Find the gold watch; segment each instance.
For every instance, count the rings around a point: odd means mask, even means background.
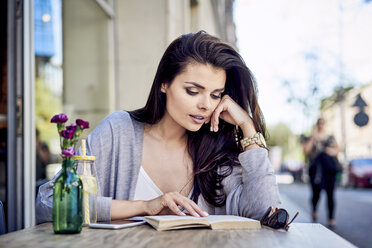
[[[256,144],[261,147],[267,149],[267,147],[265,139],[262,134],[263,133],[258,132],[257,133],[252,136],[253,137],[247,138],[243,138],[240,142],[243,149],[243,150],[250,145],[255,144]]]

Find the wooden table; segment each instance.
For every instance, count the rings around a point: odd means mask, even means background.
[[[0,236],[0,247],[5,247],[9,248],[16,247],[34,247],[38,248],[49,247],[73,247],[88,248],[101,247],[172,247],[176,248],[183,247],[262,247],[270,247],[274,248],[285,247],[299,247],[303,248],[308,247],[343,247],[356,247],[320,224],[304,223],[292,223],[288,232],[274,231],[264,228],[253,230],[246,229],[232,230],[189,229],[159,232],[147,225],[117,230],[91,229],[85,226],[80,234],[64,235],[54,235],[51,223],[45,223],[40,225]]]

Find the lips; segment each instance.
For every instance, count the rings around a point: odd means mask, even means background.
[[[190,115],[191,119],[195,122],[193,123],[199,124],[203,124],[205,122],[206,118],[206,116],[202,115]]]

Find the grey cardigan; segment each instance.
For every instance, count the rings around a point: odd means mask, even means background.
[[[110,221],[110,211],[112,199],[123,200],[133,200],[135,188],[141,164],[142,154],[144,124],[132,119],[126,111],[118,111],[105,118],[87,138],[87,154],[96,156],[95,164],[98,188],[97,207],[99,221]],[[233,173],[224,179],[223,184],[226,195],[226,204],[221,207],[215,207],[209,204],[200,196],[198,200],[198,205],[210,214],[227,214],[243,216],[259,219],[269,206],[278,207],[281,203],[273,169],[270,164],[267,151],[262,148],[255,148],[244,152],[239,155],[240,166],[233,167]],[[52,221],[53,193],[53,186],[58,174],[52,180],[39,187],[36,203],[36,219],[37,223]]]

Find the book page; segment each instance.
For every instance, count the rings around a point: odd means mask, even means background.
[[[144,219],[146,221],[151,225],[158,230],[167,230],[177,228],[197,227],[204,226],[209,226],[209,224],[208,220],[191,216],[187,216],[167,215],[161,215],[157,216],[145,216]]]
[[[229,215],[211,215],[205,218],[208,219],[212,229],[238,229],[253,228],[257,228],[257,229],[261,228],[260,222],[254,219],[237,216]]]
[[[206,226],[207,227],[209,226],[213,229],[222,229],[245,228],[260,228],[260,222],[256,220],[248,218],[236,216],[228,215],[211,215],[207,217],[180,216],[172,215],[164,215],[162,216],[145,216],[145,220],[157,230],[168,230],[177,228],[185,228]]]
[[[203,220],[207,220],[210,224],[218,222],[236,222],[243,221],[247,222],[248,221],[257,222],[259,221],[253,219],[239,216],[227,215],[210,215],[207,217],[199,217],[187,216],[167,215],[159,215],[155,216],[146,216],[145,219],[147,218],[150,219],[155,220],[158,222],[172,222],[176,221],[182,223],[183,223],[186,219],[188,223],[192,223],[192,222],[196,223],[200,222],[205,223],[205,221],[200,221]]]
[[[211,224],[219,222],[236,222],[243,221],[247,222],[248,221],[257,222],[257,220],[252,219],[244,217],[239,216],[227,215],[211,215],[207,217],[203,217],[203,219],[207,219],[209,222]]]
[[[159,222],[164,221],[181,220],[186,220],[201,219],[196,217],[191,216],[187,216],[169,215],[157,215],[155,216],[145,216],[145,220],[146,218],[150,218],[159,221]]]

